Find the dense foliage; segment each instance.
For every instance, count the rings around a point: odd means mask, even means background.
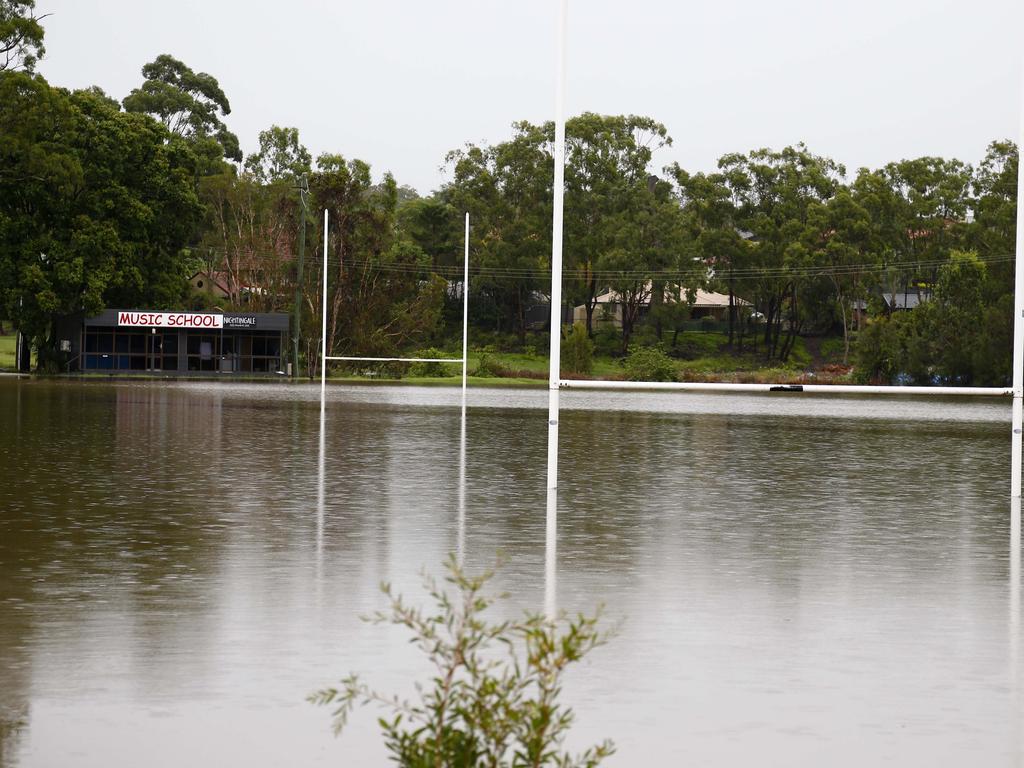
[[[554,127],[517,121],[507,141],[457,148],[444,157],[449,178],[440,189],[425,197],[354,158],[327,152],[313,159],[294,127],[272,126],[259,134],[259,149],[245,158],[224,122],[231,105],[215,78],[163,53],[142,68],[142,83],[119,105],[96,88],[69,93],[31,74],[44,37],[31,0],[0,0],[0,128],[0,316],[13,321],[45,353],[54,347],[53,323],[63,315],[111,306],[202,306],[211,302],[185,292],[188,274],[204,269],[226,288],[225,307],[294,312],[301,318],[299,348],[312,374],[320,345],[322,222],[325,209],[330,217],[327,349],[337,354],[387,356],[427,347],[456,350],[461,330],[463,216],[471,214],[471,333],[500,347],[533,348],[548,331]],[[922,157],[854,171],[801,145],[725,154],[711,174],[652,167],[655,151],[673,143],[666,126],[647,116],[583,114],[567,121],[564,297],[600,353],[627,357],[632,344],[659,346],[672,356],[684,356],[679,332],[693,326],[695,288],[717,291],[729,297],[723,316],[704,322],[726,326],[728,353],[774,365],[791,361],[801,335],[842,337],[842,362],[853,362],[860,379],[1004,383],[1009,373],[1018,148],[1010,141],[993,141],[976,167],[955,159]],[[586,361],[569,356],[573,368],[586,370]]]

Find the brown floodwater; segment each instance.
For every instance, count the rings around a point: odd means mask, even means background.
[[[490,564],[499,550],[508,558],[497,584],[510,594],[498,614],[544,608],[546,391],[470,390],[464,467],[460,466],[460,397],[456,388],[329,387],[321,472],[319,387],[281,384],[39,381],[0,378],[0,766],[294,766],[387,765],[372,709],[360,710],[341,739],[330,732],[328,712],[306,703],[305,696],[355,670],[383,691],[405,692],[424,669],[400,631],[364,623],[358,617],[383,605],[377,585],[385,579],[413,598],[423,569],[436,572],[447,553],[458,552],[472,569]],[[570,674],[563,694],[578,714],[570,747],[613,737],[620,751],[607,765],[1024,766],[1020,614],[1020,537],[1011,528],[1008,400],[562,392],[556,597],[560,609],[589,610],[600,603],[619,633]]]

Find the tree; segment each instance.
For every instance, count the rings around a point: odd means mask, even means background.
[[[310,173],[312,159],[308,150],[299,142],[299,129],[292,127],[281,127],[275,125],[259,133],[259,150],[246,158],[245,169],[258,182],[262,184],[283,181],[292,182],[301,175]]]
[[[566,126],[566,236],[565,240],[566,294],[575,304],[582,303],[585,307],[587,332],[592,335],[597,296],[609,286],[608,279],[598,274],[598,262],[603,259],[606,268],[644,250],[644,245],[623,239],[623,225],[628,225],[633,235],[639,235],[641,230],[633,226],[632,213],[640,214],[640,208],[630,207],[650,205],[651,194],[659,194],[663,203],[670,189],[658,186],[659,180],[651,175],[649,166],[655,151],[672,143],[666,127],[650,117],[631,115],[608,116],[587,112],[568,120]],[[646,289],[656,306],[666,292],[662,280],[654,279],[654,284]],[[658,259],[645,258],[648,267],[656,267]],[[623,336],[627,347],[631,327]],[[547,128],[553,139],[553,124]],[[641,275],[640,284],[648,279]]]
[[[864,277],[879,260],[878,255],[872,248],[870,217],[866,209],[858,204],[848,188],[840,188],[835,196],[826,202],[813,204],[809,211],[806,238],[807,251],[812,257],[808,268],[822,267],[832,294],[825,299],[838,313],[842,326],[844,346],[843,363],[848,363],[850,351],[850,333],[853,316],[853,302],[866,300]]]
[[[676,184],[677,192],[688,218],[687,220],[695,250],[710,275],[723,284],[729,297],[728,320],[728,347],[733,348],[736,338],[738,311],[736,290],[737,284],[737,271],[743,272],[751,249],[738,228],[738,215],[737,202],[724,174],[689,174],[676,163],[667,169]],[[739,324],[739,349],[743,344],[743,333],[747,326],[746,321]]]
[[[122,102],[126,111],[146,113],[156,118],[173,134],[209,146],[215,143],[225,158],[241,163],[242,155],[237,137],[226,128],[220,117],[231,113],[228,99],[213,76],[202,72],[196,73],[182,62],[167,54],[162,54],[142,67],[142,74],[145,80],[142,86],[133,90]]]
[[[336,348],[354,356],[391,356],[409,346],[423,346],[439,329],[444,299],[445,283],[439,276],[429,274],[429,259],[417,245],[399,235],[396,225],[397,185],[388,173],[380,185],[372,184],[369,164],[359,160],[347,160],[340,155],[324,154],[317,158],[317,168],[310,179],[310,189],[316,208],[326,208],[329,213],[328,259],[331,264],[328,286],[328,334],[324,344],[329,354]],[[320,302],[318,289],[305,292],[311,303]]]
[[[508,141],[489,147],[468,146],[447,154],[446,163],[453,169],[453,180],[442,191],[456,211],[469,211],[471,216],[471,261],[482,270],[473,292],[477,318],[489,314],[497,330],[514,330],[522,344],[527,330],[526,313],[536,294],[546,287],[544,277],[550,266],[551,238],[551,202],[553,125],[549,129],[524,122],[515,123],[513,137]]]
[[[208,271],[222,273],[231,304],[240,308],[244,305],[249,311],[281,311],[289,306],[295,279],[292,269],[295,261],[299,215],[296,195],[290,186],[282,183],[260,184],[252,175],[227,172],[200,179],[200,194],[207,213],[205,232],[197,252],[208,256],[204,265]]]
[[[945,261],[948,252],[961,244],[969,199],[969,188],[972,172],[970,166],[959,161],[933,157],[923,157],[888,164],[877,172],[876,186],[883,185],[889,188],[881,193],[885,202],[888,244],[887,252],[892,260],[886,289],[890,296],[890,307],[894,304],[895,295],[901,292],[906,296],[922,282],[934,282],[939,264]]]
[[[642,318],[643,311],[648,308],[659,336],[664,315],[662,311],[667,302],[678,303],[683,299],[684,292],[703,281],[702,270],[696,268],[692,259],[683,212],[668,183],[652,177],[647,184],[629,186],[620,197],[620,213],[608,217],[605,226],[614,234],[596,260],[596,268],[608,286],[617,294],[621,311],[621,354],[627,355],[632,336]]]
[[[521,619],[491,622],[483,615],[497,600],[484,590],[494,574],[492,570],[476,576],[467,575],[451,558],[447,563],[446,583],[455,591],[451,595],[432,578],[425,577],[425,586],[435,605],[431,614],[409,604],[386,584],[382,587],[390,608],[370,619],[376,623],[406,627],[412,634],[411,642],[424,654],[433,670],[431,678],[420,687],[417,701],[406,701],[374,691],[352,674],[339,685],[314,692],[308,699],[317,705],[332,705],[335,733],[342,732],[354,707],[361,704],[378,704],[394,714],[379,721],[392,761],[406,768],[540,768],[545,765],[566,768],[594,768],[615,749],[608,740],[573,757],[561,747],[574,718],[572,710],[560,702],[562,679],[566,670],[607,639],[597,628],[597,617],[548,618],[532,613]]]
[[[34,71],[35,63],[46,54],[43,43],[44,31],[40,23],[48,14],[36,17],[34,13],[35,0],[0,0],[0,72],[20,70],[30,73]]]
[[[810,287],[808,248],[802,240],[807,237],[810,213],[814,204],[825,203],[833,197],[840,187],[845,168],[831,159],[812,154],[803,143],[777,151],[758,149],[746,155],[734,154],[723,156],[719,161],[719,167],[732,196],[736,201],[738,227],[751,233],[750,263],[753,270],[751,282],[757,308],[766,318],[764,338],[766,357],[786,360],[806,319],[806,314],[801,307],[801,291]],[[786,339],[779,345],[784,321],[788,328]]]
[[[52,326],[60,316],[76,312],[95,313],[108,305],[172,307],[182,302],[185,288],[184,249],[200,219],[201,209],[192,184],[197,159],[188,146],[147,116],[120,112],[116,103],[95,89],[72,92],[51,88],[41,77],[7,72],[0,74],[0,154],[6,159],[0,173],[0,300],[5,311],[20,330],[36,342],[43,363],[57,345]]]

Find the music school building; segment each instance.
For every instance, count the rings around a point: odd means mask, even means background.
[[[285,369],[283,356],[289,332],[289,315],[281,313],[204,313],[109,309],[100,315],[82,320],[76,338],[61,341],[81,372],[113,372],[193,375],[217,373],[234,374],[276,374]]]

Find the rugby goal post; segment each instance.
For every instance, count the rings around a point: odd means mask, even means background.
[[[1022,467],[1022,421],[1024,417],[1024,289],[1024,162],[1020,159],[1024,152],[1024,61],[1021,68],[1020,98],[1021,118],[1018,141],[1018,172],[1014,294],[1012,387],[926,387],[831,385],[739,384],[717,383],[672,383],[566,380],[560,379],[561,297],[564,191],[566,59],[568,0],[560,0],[557,48],[553,203],[551,315],[550,330],[548,444],[547,458],[548,514],[549,538],[556,524],[556,505],[552,493],[558,485],[559,389],[682,390],[848,394],[910,396],[1012,396],[1011,425],[1011,498],[1019,499],[1021,495]]]
[[[325,208],[324,213],[324,246],[323,251],[322,304],[321,365],[321,408],[323,408],[326,392],[326,369],[328,361],[399,362],[430,362],[462,365],[461,397],[463,410],[465,410],[466,398],[468,350],[468,304],[469,282],[469,243],[470,221],[469,213],[465,213],[464,248],[463,315],[462,358],[377,357],[345,356],[327,355],[327,301],[329,213]]]

